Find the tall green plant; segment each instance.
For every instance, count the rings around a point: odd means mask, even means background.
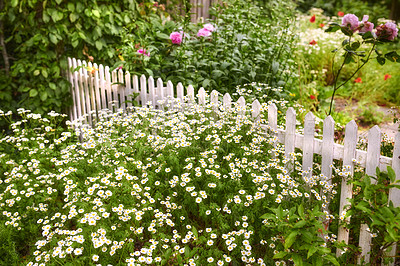
[[[40,113],[52,110],[59,112],[66,109],[71,102],[69,98],[69,84],[62,72],[67,69],[66,57],[71,56],[91,60],[95,59],[97,63],[108,62],[115,54],[115,44],[121,40],[118,35],[123,26],[133,23],[137,16],[139,8],[135,0],[112,1],[82,0],[65,1],[61,0],[13,0],[9,1],[1,0],[2,8],[0,12],[0,35],[2,54],[0,76],[0,95],[1,109],[15,109],[22,106]]]

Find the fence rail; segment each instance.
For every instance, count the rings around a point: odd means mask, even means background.
[[[365,168],[366,174],[374,177],[377,166],[384,172],[389,165],[394,169],[397,179],[400,179],[400,131],[395,136],[394,152],[392,158],[380,155],[381,139],[381,129],[377,126],[372,127],[368,133],[366,152],[356,148],[358,140],[357,132],[358,126],[353,120],[346,125],[345,131],[344,146],[334,142],[334,127],[335,123],[332,117],[328,116],[323,123],[323,133],[322,140],[315,138],[315,117],[311,112],[306,115],[304,123],[304,134],[296,134],[296,114],[294,109],[290,107],[286,113],[285,129],[278,128],[277,115],[277,107],[272,103],[268,108],[268,124],[263,125],[264,129],[275,135],[278,142],[285,145],[285,154],[288,158],[298,147],[303,153],[302,169],[304,179],[310,177],[313,166],[313,158],[314,154],[322,155],[321,172],[328,183],[331,183],[333,160],[343,160],[343,165],[348,167],[348,176],[343,177],[341,185],[340,205],[339,216],[343,213],[345,205],[349,204],[348,199],[352,198],[352,187],[345,179],[353,176],[355,166],[359,165]],[[163,100],[168,97],[174,97],[194,103],[195,99],[193,86],[187,86],[185,98],[184,88],[180,82],[177,86],[175,91],[172,83],[168,81],[166,87],[160,78],[155,85],[153,77],[147,78],[143,75],[139,78],[121,70],[115,70],[110,73],[109,67],[88,63],[88,67],[94,67],[99,69],[92,74],[82,67],[77,72],[69,71],[69,78],[72,85],[71,92],[73,99],[73,106],[71,110],[71,120],[75,121],[85,116],[86,122],[92,125],[93,119],[91,113],[106,108],[112,110],[125,109],[131,106],[133,99],[143,106],[151,105],[156,108],[160,107],[159,100]],[[359,244],[362,250],[362,255],[367,263],[371,259],[368,253],[371,249],[371,237],[366,225],[361,225]],[[400,206],[400,190],[392,189],[389,194],[389,199],[393,201],[394,206]],[[251,105],[251,114],[254,119],[259,119],[261,105],[257,99]],[[338,240],[348,243],[349,237],[349,231],[344,227],[339,227]],[[68,58],[70,70],[87,64],[83,61]],[[201,87],[197,96],[198,104],[206,104],[206,91]],[[228,109],[232,107],[232,97],[226,93],[223,97],[222,105]],[[216,106],[220,105],[218,92],[214,90],[210,95],[210,101]],[[246,110],[246,103],[244,98],[240,97],[237,103],[241,108],[242,115]],[[394,257],[397,251],[395,246],[389,255]],[[132,99],[133,92],[140,95]],[[337,257],[341,254],[341,250],[337,250]]]

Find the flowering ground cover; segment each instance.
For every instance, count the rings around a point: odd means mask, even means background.
[[[134,108],[128,113],[100,113],[95,128],[84,128],[66,131],[56,125],[63,116],[52,112],[48,118],[20,109],[19,114],[24,119],[12,124],[10,133],[0,140],[2,150],[0,155],[2,174],[0,184],[1,236],[4,241],[0,250],[5,255],[1,259],[7,264],[46,265],[70,264],[79,265],[207,265],[285,265],[289,263],[338,264],[334,256],[334,247],[338,246],[335,233],[339,221],[344,219],[345,213],[337,215],[336,191],[337,183],[330,185],[319,173],[317,163],[311,178],[301,179],[301,153],[293,153],[289,159],[284,156],[284,148],[248,115],[240,115],[237,108],[221,112],[209,104],[205,106],[191,105],[184,108],[165,112],[146,108]],[[351,262],[353,249],[349,245],[343,259]],[[347,173],[335,168],[336,178]],[[3,119],[10,119],[12,114],[2,114]],[[282,109],[286,104],[275,101]],[[332,211],[326,206],[331,201]]]

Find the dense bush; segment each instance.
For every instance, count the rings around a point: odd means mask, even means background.
[[[63,75],[67,68],[66,56],[71,56],[88,60],[94,60],[98,63],[107,62],[115,56],[115,45],[120,42],[119,33],[123,26],[131,24],[137,16],[140,9],[135,1],[129,0],[119,1],[75,0],[71,1],[53,0],[46,1],[40,0],[16,0],[6,1],[2,0],[3,7],[0,12],[1,28],[0,33],[5,42],[2,48],[2,55],[0,75],[0,95],[1,109],[5,110],[14,109],[22,106],[40,113],[47,112],[51,110],[64,111],[72,101],[69,98],[69,84]]]
[[[292,22],[290,18],[291,6],[282,2],[276,7],[270,6],[264,10],[246,1],[237,0],[222,6],[215,6],[210,13],[216,17],[208,22],[215,28],[208,36],[198,36],[205,23],[193,24],[185,20],[181,22],[166,21],[154,16],[148,21],[138,22],[134,28],[127,28],[125,38],[124,46],[121,47],[121,56],[123,67],[131,72],[140,74],[147,73],[157,78],[161,77],[164,81],[169,80],[176,84],[181,81],[184,85],[192,84],[196,88],[215,89],[222,93],[228,92],[232,93],[237,85],[253,82],[265,83],[272,87],[283,87],[287,90],[294,80],[292,53],[294,37],[292,31]],[[182,42],[172,43],[169,36],[174,32],[183,35]],[[138,52],[139,49],[145,50],[146,54]],[[281,15],[285,12],[285,17]]]

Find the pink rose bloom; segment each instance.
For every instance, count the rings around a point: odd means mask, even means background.
[[[384,25],[380,25],[375,29],[377,30],[376,34],[378,38],[379,39],[383,39],[393,41],[396,36],[397,38],[398,34],[398,30],[396,24],[395,24],[391,22],[388,22]]]
[[[349,28],[354,32],[356,31],[359,26],[359,24],[358,17],[353,14],[347,14],[343,17],[342,22],[342,26],[348,27]]]
[[[149,57],[150,55],[149,51],[147,54],[145,49],[140,49],[136,51],[138,52],[136,53],[142,54]]]
[[[211,32],[215,31],[215,29],[213,25],[208,23],[209,24],[205,24],[203,28]]]
[[[182,40],[182,34],[179,32],[174,32],[170,34],[170,38],[173,44],[181,44]]]
[[[207,37],[211,36],[212,33],[208,30],[205,28],[203,28],[199,30],[197,34],[198,37]]]
[[[361,25],[361,26],[359,30],[360,33],[372,32],[373,28],[374,28],[374,24],[370,22],[368,22],[369,17],[368,15],[364,15],[360,25]]]

